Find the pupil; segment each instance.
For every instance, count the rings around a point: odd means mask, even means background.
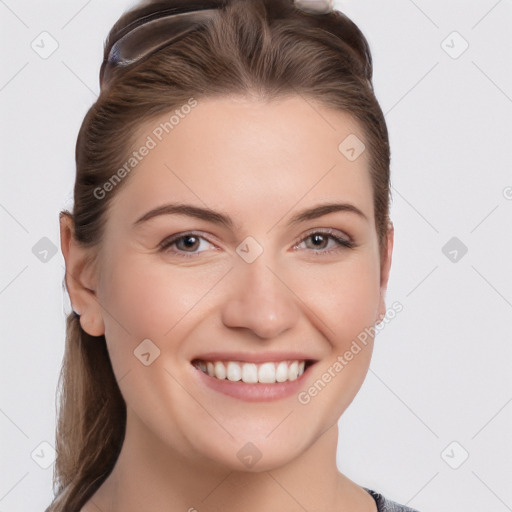
[[[188,236],[183,239],[183,240],[186,247],[190,249],[190,248],[194,248],[194,247],[197,243],[197,238],[194,236]]]
[[[316,235],[312,235],[312,239],[314,240],[314,244],[317,245],[319,244],[317,243],[318,241],[321,246],[323,241],[324,243],[324,236],[321,234],[314,234]]]

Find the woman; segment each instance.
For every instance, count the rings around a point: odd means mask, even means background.
[[[82,123],[76,147],[77,170],[73,212],[61,211],[61,245],[66,264],[66,285],[74,311],[68,318],[57,437],[56,498],[47,511],[269,511],[412,511],[343,476],[336,467],[337,421],[359,391],[369,367],[376,323],[386,320],[385,294],[391,263],[394,230],[389,219],[389,140],[383,114],[373,93],[371,56],[367,42],[357,27],[341,13],[317,1],[293,4],[290,0],[170,1],[144,3],[124,14],[110,31],[100,74],[101,93]]]

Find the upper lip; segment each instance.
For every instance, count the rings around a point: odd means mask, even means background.
[[[205,361],[236,361],[252,363],[277,362],[293,360],[315,362],[317,359],[306,354],[297,352],[266,352],[258,353],[234,352],[210,352],[201,354],[194,357],[192,361],[200,360]]]

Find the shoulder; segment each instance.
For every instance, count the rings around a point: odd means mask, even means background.
[[[376,501],[377,505],[378,512],[420,512],[417,510],[400,504],[385,498],[382,494],[367,488],[363,487]]]

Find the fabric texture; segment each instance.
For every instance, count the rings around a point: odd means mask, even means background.
[[[378,512],[419,512],[418,510],[399,504],[386,498],[381,494],[365,487],[362,487],[376,500]]]

